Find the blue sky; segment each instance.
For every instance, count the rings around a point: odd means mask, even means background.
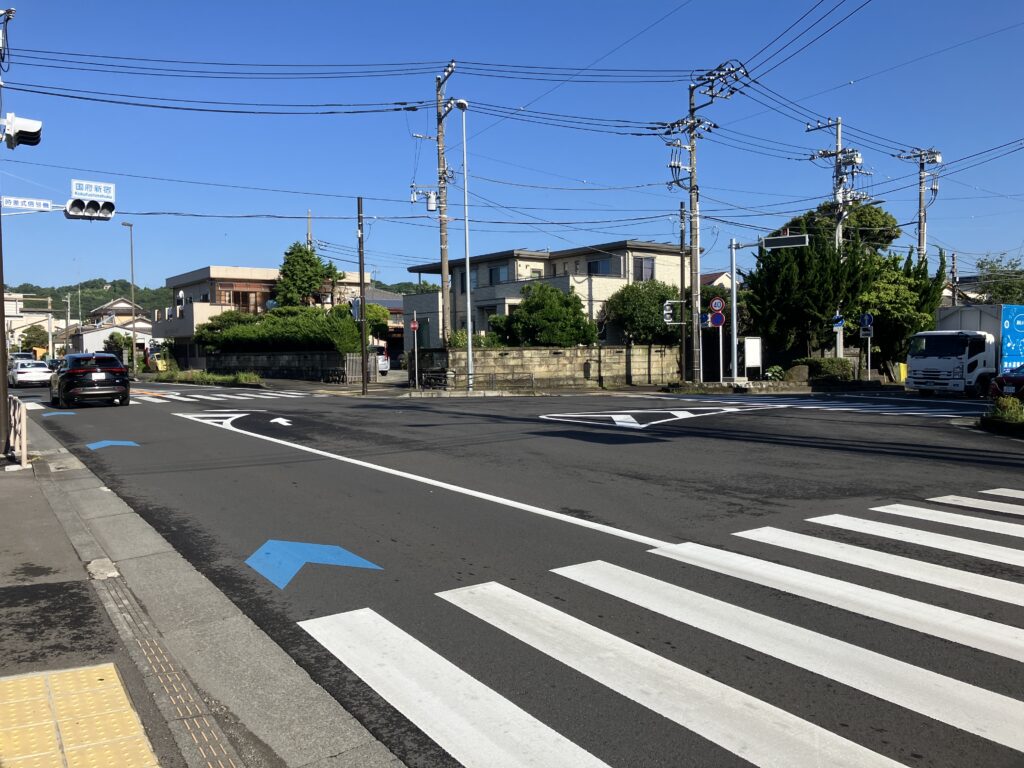
[[[446,96],[468,100],[471,249],[476,254],[511,248],[557,249],[629,238],[676,243],[678,206],[686,193],[667,188],[669,151],[661,138],[579,130],[675,120],[685,113],[688,79],[664,74],[712,67],[730,58],[746,61],[760,84],[700,112],[721,127],[699,144],[699,182],[704,220],[704,271],[727,269],[729,237],[748,242],[831,194],[831,168],[805,158],[835,141],[827,131],[808,133],[795,109],[844,118],[845,145],[858,148],[871,175],[862,182],[902,224],[917,218],[916,166],[892,157],[900,148],[937,147],[948,165],[929,213],[929,251],[957,250],[963,276],[985,252],[1018,255],[1024,246],[1022,171],[1024,163],[1023,143],[955,162],[1024,137],[1019,95],[1024,8],[1009,0],[956,4],[943,0],[836,0],[612,2],[276,3],[227,1],[215,3],[52,3],[21,6],[9,26],[10,44],[2,111],[44,121],[42,144],[0,150],[0,185],[4,195],[43,198],[64,205],[72,178],[115,182],[118,213],[111,223],[71,222],[58,213],[3,216],[6,283],[66,284],[93,277],[128,278],[128,232],[119,222],[134,222],[137,283],[161,286],[166,277],[210,264],[277,267],[288,244],[305,238],[307,209],[313,210],[315,238],[329,243],[341,269],[354,269],[356,195],[365,196],[367,263],[386,283],[414,279],[406,267],[439,259],[436,217],[409,201],[410,185],[436,185],[436,146],[411,134],[435,135],[434,78],[450,58],[459,62]],[[363,107],[241,107],[228,104],[385,104],[385,112],[327,115],[261,115],[154,109],[103,103],[94,98],[219,109],[307,111],[367,109]],[[462,258],[461,125],[457,110],[448,118],[449,166],[459,172],[450,191],[451,258]],[[506,108],[573,116],[574,129],[492,116]],[[609,82],[610,70],[642,70],[672,82]],[[809,10],[808,16],[760,56],[753,55]],[[392,111],[395,102],[429,102],[419,111]],[[803,51],[796,50],[851,12],[848,18]],[[83,100],[28,92],[60,89]],[[831,10],[830,14],[791,45],[786,42]],[[917,242],[912,222],[897,245]],[[365,76],[382,69],[403,74]]]

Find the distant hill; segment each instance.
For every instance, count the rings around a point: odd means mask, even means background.
[[[130,298],[130,282],[122,279],[108,281],[101,277],[81,282],[81,305],[82,313],[87,316],[91,310],[118,297]],[[43,297],[52,297],[54,309],[63,309],[65,296],[71,295],[71,317],[76,320],[79,316],[79,284],[54,287],[47,287],[26,283],[18,285],[8,285],[6,289],[9,293],[30,294]],[[172,306],[172,294],[169,288],[148,288],[135,286],[135,301],[149,314],[155,309]],[[39,305],[33,302],[33,306]]]
[[[440,290],[439,285],[429,283],[403,282],[393,284],[389,284],[373,279],[372,284],[374,287],[404,295],[421,293],[436,292]]]

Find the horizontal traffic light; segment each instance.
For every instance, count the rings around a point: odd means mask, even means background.
[[[12,149],[21,144],[32,146],[38,145],[41,141],[42,121],[18,117],[13,113],[8,113],[3,121],[4,129],[4,140],[8,148]]]
[[[111,219],[115,212],[115,206],[113,202],[78,198],[73,198],[67,202],[64,211],[65,217],[69,219],[106,221]]]

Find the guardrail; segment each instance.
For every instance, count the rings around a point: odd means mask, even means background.
[[[8,422],[10,426],[9,439],[3,441],[10,452],[23,468],[28,468],[28,424],[27,409],[24,403],[16,396],[8,395]]]

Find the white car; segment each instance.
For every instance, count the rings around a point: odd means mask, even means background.
[[[8,372],[8,382],[11,387],[32,386],[49,386],[51,371],[44,361],[36,361],[16,360]]]

